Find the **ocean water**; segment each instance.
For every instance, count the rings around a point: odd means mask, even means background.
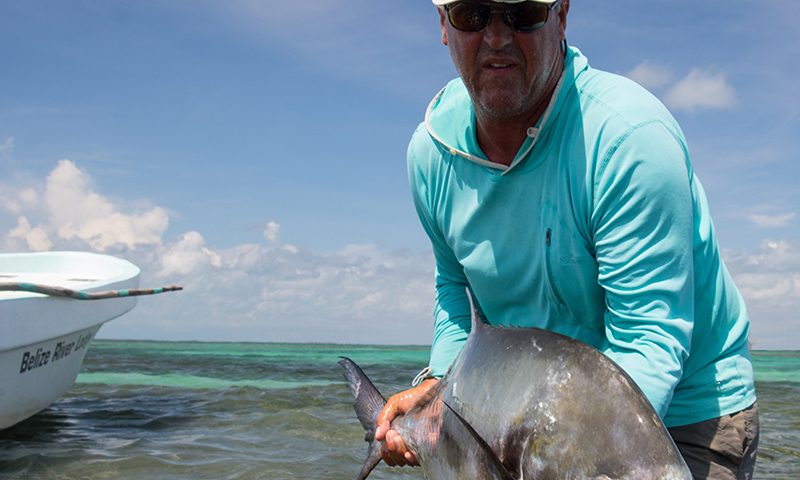
[[[352,398],[342,379],[338,356],[349,356],[360,364],[386,396],[405,387],[417,371],[427,363],[428,348],[341,345],[103,341],[92,342],[76,385],[60,400],[39,415],[0,433],[0,479],[94,480],[99,479],[353,479],[361,465],[366,445],[351,406]],[[756,479],[800,479],[800,352],[759,352],[754,352],[762,431]],[[395,469],[380,465],[370,479],[421,479],[418,469]]]

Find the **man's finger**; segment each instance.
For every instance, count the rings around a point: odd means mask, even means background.
[[[390,423],[386,422],[379,422],[376,431],[375,435],[375,439],[378,441],[383,441],[385,438],[386,432],[388,431]]]
[[[391,421],[397,416],[397,408],[396,403],[392,397],[389,400],[377,417],[377,427],[375,437],[379,442],[384,440],[387,432],[390,428]]]
[[[389,430],[386,435],[386,439],[382,448],[382,455],[385,462],[391,466],[402,466],[408,463],[405,458],[408,451],[405,446],[401,436],[395,430]]]
[[[406,446],[402,437],[399,433],[395,432],[394,445],[394,452],[403,458],[397,464],[410,465],[417,465],[416,457],[412,451]]]
[[[377,421],[379,424],[387,421],[391,421],[395,417],[397,413],[397,409],[396,402],[391,397],[390,399],[381,411],[378,416]]]
[[[383,448],[382,451],[382,456],[383,460],[388,466],[392,466],[392,467],[396,466],[396,463],[394,457],[391,452],[390,453],[387,449]]]
[[[383,443],[381,450],[382,458],[386,464],[393,467],[398,465],[397,458],[396,454],[390,449],[388,441]]]

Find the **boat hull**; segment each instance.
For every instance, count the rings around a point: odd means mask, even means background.
[[[45,409],[73,386],[85,356],[89,342],[93,339],[101,326],[97,325],[84,330],[35,344],[0,353],[0,416],[0,429],[9,427]]]
[[[89,344],[103,324],[131,310],[136,304],[136,297],[114,298],[88,301],[23,292],[0,292],[0,395],[0,429],[9,427],[46,408],[65,393],[74,383],[83,361]],[[132,289],[138,286],[139,268],[129,262],[105,255],[74,252],[50,252],[35,254],[18,254],[0,255],[0,280],[49,284],[85,291]]]

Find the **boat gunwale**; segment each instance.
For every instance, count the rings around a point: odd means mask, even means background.
[[[3,278],[3,274],[14,273],[24,273],[18,268],[9,271],[7,263],[21,260],[31,262],[39,262],[34,270],[26,273],[34,274],[56,274],[63,273],[65,277],[75,277],[78,272],[88,264],[90,268],[89,273],[80,276],[87,277],[96,277],[79,290],[89,292],[103,288],[111,284],[127,281],[136,277],[141,273],[140,268],[127,260],[104,254],[90,252],[70,251],[54,251],[50,252],[12,253],[0,253],[0,283],[7,283]],[[47,298],[46,294],[22,291],[17,292],[4,292],[0,297],[0,302],[6,302],[31,298]],[[40,265],[49,259],[57,261],[55,272],[43,269]],[[60,284],[41,283],[46,286],[63,287],[64,283]],[[10,283],[19,283],[19,281],[7,282]],[[27,283],[37,283],[24,280]]]

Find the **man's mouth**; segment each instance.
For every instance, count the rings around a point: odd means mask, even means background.
[[[483,62],[482,63],[483,68],[493,70],[504,70],[513,68],[517,66],[516,62],[510,59],[494,58],[496,59],[488,59]]]

